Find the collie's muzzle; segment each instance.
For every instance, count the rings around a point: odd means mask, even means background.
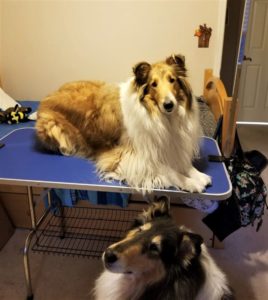
[[[174,96],[170,93],[169,94],[169,95],[165,97],[163,102],[161,104],[160,109],[163,113],[170,114],[174,111],[177,105],[177,102]]]

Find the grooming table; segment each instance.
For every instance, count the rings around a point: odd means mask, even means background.
[[[129,193],[137,192],[137,190],[124,184],[115,181],[111,182],[104,182],[99,179],[96,172],[94,163],[84,159],[73,157],[68,157],[53,153],[48,153],[38,149],[34,128],[22,128],[13,131],[5,136],[0,140],[5,146],[0,149],[0,184],[20,185],[27,186],[32,226],[32,230],[26,239],[24,251],[24,262],[28,299],[33,299],[28,253],[31,240],[40,225],[49,213],[48,209],[37,222],[35,215],[32,190],[33,187],[72,189],[106,191],[109,192]],[[231,195],[232,187],[227,171],[224,164],[219,162],[211,162],[207,160],[208,155],[221,155],[216,141],[211,138],[205,137],[201,141],[201,157],[195,164],[198,169],[212,177],[212,186],[209,186],[204,193],[188,193],[180,190],[172,189],[156,189],[152,192],[158,195],[166,195],[180,197],[204,199],[221,200],[227,199]]]
[[[94,163],[90,161],[80,158],[63,156],[59,154],[45,152],[37,147],[34,128],[22,128],[12,132],[0,140],[5,146],[0,151],[0,183],[7,184],[12,184],[35,187],[75,189],[88,190],[95,190],[112,192],[129,193],[137,192],[137,190],[122,183],[116,182],[106,182],[99,179],[96,172]],[[198,169],[212,177],[212,186],[207,187],[206,191],[200,194],[194,193],[190,193],[175,189],[156,189],[152,192],[159,194],[174,195],[187,198],[191,197],[203,199],[223,200],[229,197],[231,193],[231,184],[224,164],[217,162],[209,162],[207,158],[210,155],[221,155],[216,141],[211,138],[205,137],[201,141],[201,158],[195,164]]]

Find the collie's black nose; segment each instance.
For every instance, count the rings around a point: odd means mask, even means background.
[[[172,101],[165,101],[163,105],[164,109],[168,112],[171,112],[173,110],[174,104]]]
[[[104,259],[105,263],[111,264],[117,261],[118,257],[117,256],[112,250],[108,249],[107,249],[104,254]]]

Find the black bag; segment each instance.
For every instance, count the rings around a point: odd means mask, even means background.
[[[231,197],[224,201],[220,201],[218,207],[215,211],[203,218],[203,222],[207,225],[218,239],[219,241],[223,241],[226,237],[240,228],[241,228],[240,213],[238,203],[238,201],[233,193]]]
[[[232,183],[233,189],[231,197],[224,201],[220,201],[218,209],[212,213],[203,218],[203,222],[208,226],[220,241],[224,240],[229,235],[238,229],[249,225],[250,223],[253,227],[258,220],[257,231],[258,231],[262,223],[262,217],[264,213],[264,209],[266,204],[267,189],[260,175],[261,171],[267,166],[267,159],[263,154],[256,150],[244,153],[243,153],[237,132],[236,132],[234,149],[233,154],[229,160],[225,159],[226,166]],[[221,126],[218,126],[218,137],[221,138],[219,134]]]
[[[229,160],[228,170],[233,187],[233,196],[237,197],[237,202],[239,207],[240,213],[241,226],[245,227],[246,226],[251,224],[254,225],[255,221],[259,220],[257,227],[257,231],[262,223],[262,219],[266,202],[267,190],[265,184],[260,176],[260,172],[245,158],[237,158],[235,157]]]

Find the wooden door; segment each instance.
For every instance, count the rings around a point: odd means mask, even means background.
[[[249,18],[249,26],[246,39],[245,55],[248,59],[243,62],[239,91],[239,112],[238,119],[239,121],[260,122],[268,122],[268,0],[252,0]]]

